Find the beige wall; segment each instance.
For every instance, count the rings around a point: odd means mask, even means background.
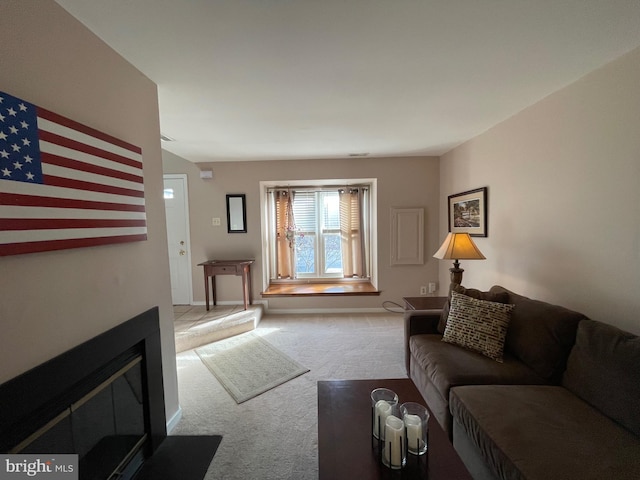
[[[166,402],[168,419],[178,411],[176,369],[164,213],[157,94],[155,85],[109,48],[53,1],[24,2],[19,0],[3,0],[0,4],[0,89],[16,96],[141,147],[143,154],[148,232],[148,241],[118,245],[5,257],[0,257],[0,383],[63,352],[156,305],[160,307]]]
[[[526,295],[558,303],[580,311],[593,318],[640,334],[640,182],[640,88],[640,48],[628,54],[559,91],[445,155],[441,164],[441,181],[440,232],[447,231],[447,195],[482,186],[489,186],[489,237],[477,239],[477,244],[488,260],[463,262],[465,286],[484,288],[499,284]],[[448,278],[447,265],[441,265],[440,280]]]
[[[379,288],[382,292],[381,296],[371,297],[287,298],[270,298],[269,309],[381,309],[383,302],[388,300],[402,304],[402,296],[417,296],[421,285],[437,280],[437,261],[430,256],[439,247],[438,224],[439,186],[439,160],[434,157],[426,157],[316,160],[253,162],[226,162],[207,164],[213,171],[213,180],[199,179],[200,168],[206,168],[189,162],[163,150],[164,173],[186,173],[188,177],[194,296],[195,303],[204,301],[204,290],[201,267],[196,265],[206,259],[220,258],[247,257],[257,259],[252,272],[255,299],[261,300],[262,274],[260,199],[259,181],[346,178],[378,178],[378,244]],[[423,207],[425,211],[425,265],[390,266],[390,207]],[[225,197],[226,193],[246,193],[248,234],[228,234],[226,230],[226,214]],[[218,277],[220,301],[241,301],[241,291],[236,277]],[[212,227],[211,217],[221,217],[221,227]]]

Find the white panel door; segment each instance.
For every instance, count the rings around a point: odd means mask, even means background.
[[[164,194],[167,230],[172,296],[172,304],[177,305],[186,305],[191,304],[192,293],[191,278],[190,241],[189,237],[187,181],[186,175],[164,175]]]

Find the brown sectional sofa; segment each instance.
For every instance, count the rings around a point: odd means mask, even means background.
[[[457,286],[455,291],[476,298],[515,305],[507,332],[503,363],[443,341],[442,337],[448,312],[408,311],[405,315],[405,341],[407,372],[421,392],[435,417],[451,438],[455,447],[475,479],[640,479],[640,338],[562,307],[527,298],[495,285],[488,293]]]

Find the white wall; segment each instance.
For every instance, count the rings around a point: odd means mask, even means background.
[[[443,236],[447,229],[447,195],[483,186],[489,187],[489,236],[475,241],[488,260],[460,262],[465,270],[463,285],[485,289],[496,283],[528,296],[554,302],[582,312],[591,318],[613,324],[635,333],[640,333],[640,156],[640,48],[628,54],[555,93],[443,156],[441,160],[441,181],[440,230]],[[440,270],[441,282],[449,281],[448,264],[443,261]]]
[[[161,334],[167,417],[171,418],[178,410],[175,352],[162,185],[162,171],[156,86],[96,37],[52,0],[29,1],[3,0],[0,4],[0,89],[42,107],[141,147],[143,154],[148,240],[143,242],[5,257],[0,257],[0,383],[9,379],[111,328],[156,305],[160,307]]]

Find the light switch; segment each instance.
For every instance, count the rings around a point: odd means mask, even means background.
[[[215,226],[220,226],[221,224],[221,219],[219,217],[216,217],[212,218],[212,225]]]

